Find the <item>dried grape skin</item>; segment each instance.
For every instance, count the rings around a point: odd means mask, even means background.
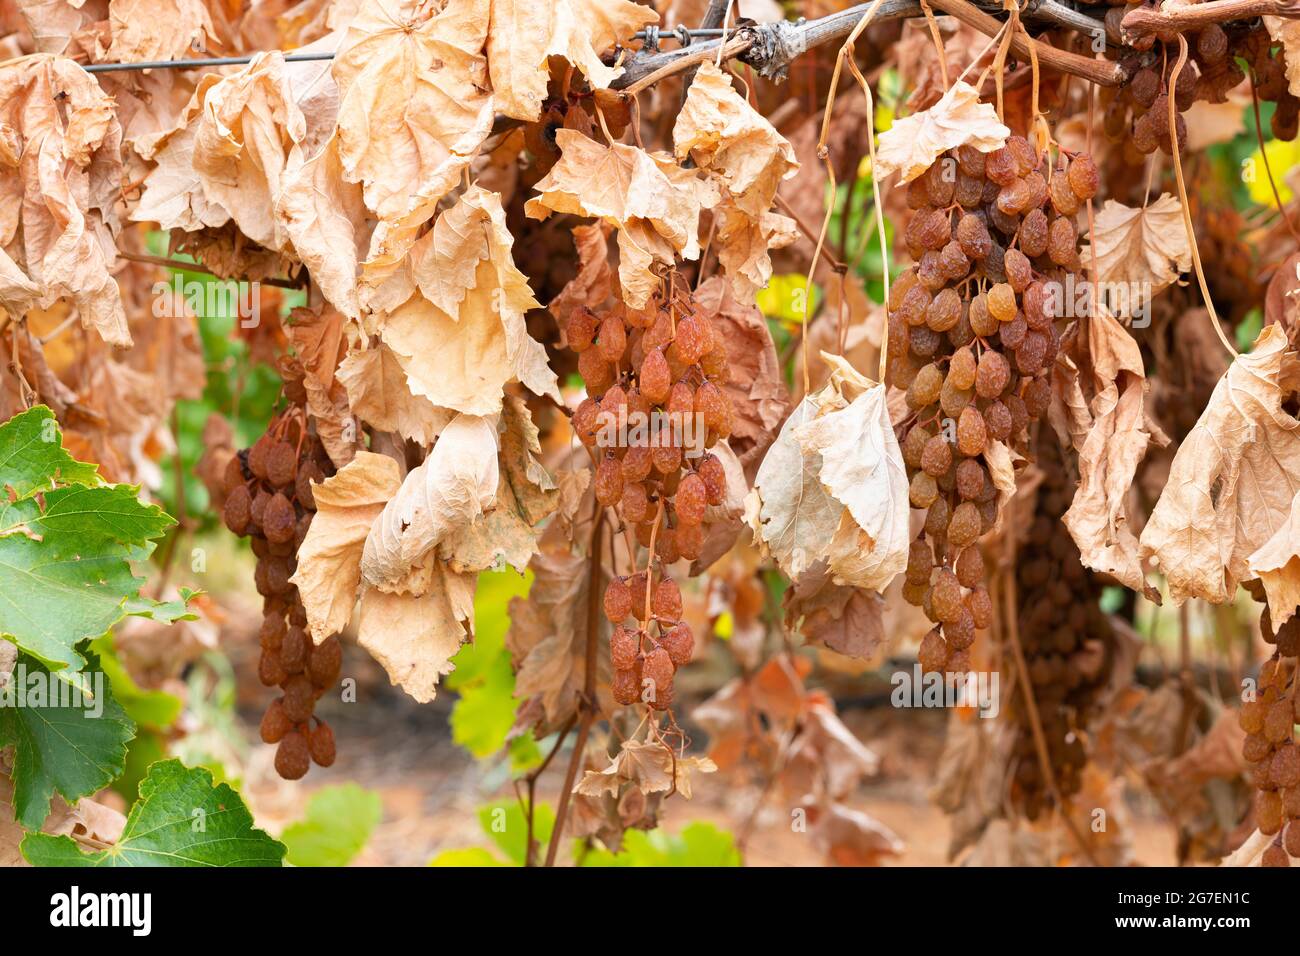
[[[976,362],[973,352],[968,348],[962,348],[954,352],[949,362],[948,377],[954,388],[965,390],[973,387],[976,374]]]
[[[943,288],[933,299],[927,311],[925,321],[927,326],[936,332],[946,332],[958,323],[961,315],[962,304],[960,296],[954,288]]]
[[[652,404],[659,404],[667,400],[671,387],[671,374],[667,360],[662,351],[655,349],[647,353],[639,370],[638,381],[641,394]]]
[[[917,656],[923,673],[935,673],[942,672],[946,666],[950,655],[948,646],[939,633],[938,628],[928,632],[922,640],[918,649]]]
[[[987,433],[984,420],[980,412],[973,406],[967,406],[961,413],[957,426],[957,448],[964,455],[971,458],[982,453],[987,445]]]
[[[926,326],[921,326],[910,329],[908,346],[912,354],[921,359],[929,359],[935,355],[941,344],[941,334]]]
[[[963,593],[956,574],[950,568],[942,567],[936,572],[932,586],[931,605],[937,619],[942,622],[954,621],[963,610]]]
[[[974,335],[987,338],[997,332],[999,323],[989,309],[987,294],[981,293],[972,299],[969,311],[969,320],[971,329]]]
[[[963,500],[976,500],[984,493],[986,478],[983,466],[975,458],[967,458],[958,463],[956,473],[956,487],[959,498]]]
[[[704,481],[698,474],[691,473],[683,477],[673,500],[678,519],[682,524],[697,525],[703,521],[708,503],[708,491]]]
[[[909,499],[912,506],[919,509],[927,508],[937,499],[939,492],[934,477],[922,471],[918,471],[912,477],[909,488]]]
[[[907,394],[907,401],[910,408],[921,409],[935,402],[939,397],[943,382],[944,376],[940,369],[935,364],[931,363],[920,369],[909,388]]]
[[[984,398],[997,398],[1010,382],[1010,366],[1004,356],[994,351],[985,351],[979,359],[975,386],[977,394]]]
[[[280,740],[274,759],[274,765],[278,774],[285,780],[296,780],[302,778],[310,768],[310,749],[306,738],[300,731],[292,730]]]
[[[987,305],[989,313],[999,322],[1008,322],[1013,319],[1017,311],[1015,292],[1009,283],[997,283],[990,288],[987,294]]]
[[[594,482],[594,491],[597,501],[604,506],[611,506],[617,503],[622,497],[624,484],[624,479],[621,462],[615,456],[609,455],[603,459],[597,467]]]
[[[928,585],[933,568],[933,555],[930,547],[925,541],[918,538],[910,541],[908,560],[905,573],[906,580],[911,583]]]
[[[940,497],[928,508],[924,528],[926,534],[935,537],[946,535],[951,514],[950,508],[946,498]]]
[[[1059,217],[1050,224],[1048,235],[1048,255],[1052,262],[1058,265],[1065,266],[1070,265],[1075,256],[1076,232],[1073,224],[1067,217]]]
[[[1071,188],[1080,201],[1085,201],[1095,196],[1099,187],[1099,176],[1097,168],[1091,156],[1087,154],[1081,154],[1071,163],[1067,173]]]
[[[942,435],[935,435],[925,444],[921,459],[921,468],[928,474],[936,478],[944,474],[950,466],[952,461],[952,454],[951,447]]]
[[[902,456],[905,464],[910,468],[915,469],[921,467],[922,456],[925,446],[934,434],[920,424],[914,424],[905,435],[901,447]]]
[[[1013,292],[1020,293],[1029,285],[1033,277],[1033,271],[1031,263],[1024,253],[1017,249],[1007,249],[1004,258],[1004,269]]]
[[[1008,186],[1019,178],[1019,165],[1015,157],[1007,147],[1003,147],[986,154],[985,163],[985,175],[987,179],[1003,187]]]
[[[1003,325],[999,331],[1001,344],[1004,348],[1013,350],[1019,348],[1028,333],[1027,321],[1022,314],[1018,313],[1012,321]]]
[[[977,506],[969,501],[964,501],[954,509],[949,523],[948,534],[949,540],[954,546],[961,547],[972,544],[979,536],[981,525],[979,512]]]
[[[575,352],[582,352],[590,348],[594,341],[598,324],[596,317],[586,306],[579,306],[572,311],[566,324],[566,336],[569,348]]]
[[[971,259],[982,260],[987,256],[992,247],[992,241],[985,224],[979,216],[967,213],[959,219],[956,231],[956,238],[963,252]]]
[[[958,580],[964,587],[971,588],[977,587],[984,579],[985,568],[982,553],[978,547],[971,546],[962,550],[954,564],[954,570]]]
[[[1008,408],[1003,402],[994,400],[982,412],[989,438],[999,441],[1005,441],[1012,434],[1012,414]]]

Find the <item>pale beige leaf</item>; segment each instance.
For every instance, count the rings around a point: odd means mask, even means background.
[[[366,540],[361,563],[362,577],[369,585],[391,591],[412,590],[422,594],[423,574],[412,574],[429,566],[420,560],[470,523],[495,501],[499,477],[496,419],[459,415],[446,425],[426,460],[407,475],[400,488],[377,517]]]
[[[770,209],[781,181],[794,176],[799,166],[792,145],[736,91],[729,76],[711,61],[706,61],[698,70],[673,129],[674,151],[679,160],[689,155],[697,165],[718,175],[733,197],[736,207],[756,222]]]
[[[1281,407],[1286,393],[1278,382],[1289,347],[1284,333],[1277,324],[1265,326],[1250,352],[1237,357],[1215,389],[1204,412],[1179,449],[1170,468],[1168,482],[1140,537],[1142,555],[1155,557],[1167,577],[1175,603],[1194,595],[1219,604],[1232,598],[1240,581],[1252,576],[1248,559],[1287,524],[1300,483],[1300,423]]]
[[[0,129],[8,138],[21,137],[21,151],[0,166],[0,307],[19,316],[35,305],[47,308],[64,295],[74,303],[84,328],[94,328],[105,342],[122,347],[132,343],[119,289],[111,273],[117,264],[113,233],[118,227],[116,208],[122,186],[121,130],[111,98],[104,94],[92,76],[71,60],[46,54],[36,54],[0,63]]]
[[[733,295],[740,301],[752,301],[759,290],[766,287],[773,273],[770,250],[783,248],[798,240],[800,234],[794,220],[776,213],[764,212],[756,220],[728,202],[723,203],[715,212],[717,224],[714,240],[719,261],[730,282]]]
[[[592,88],[605,88],[622,72],[621,68],[606,66],[599,55],[616,43],[625,42],[646,25],[659,22],[659,16],[651,7],[623,0],[552,0],[546,4],[523,0],[491,0],[491,24],[487,47],[492,85],[498,111],[513,118],[530,121],[538,119],[549,76],[547,57],[560,56],[583,72]]]
[[[1249,570],[1261,580],[1267,596],[1272,626],[1276,629],[1294,615],[1300,602],[1300,494],[1292,500],[1290,514],[1274,535],[1249,557]]]
[[[1094,380],[1085,435],[1079,445],[1079,482],[1071,506],[1062,517],[1087,567],[1111,575],[1134,591],[1146,590],[1136,538],[1128,514],[1127,499],[1150,438],[1144,415],[1145,371],[1140,349],[1131,335],[1105,308],[1087,320],[1087,347]]]
[[[345,179],[339,153],[337,136],[332,136],[317,154],[307,160],[299,147],[290,153],[283,175],[275,209],[275,217],[294,250],[327,300],[346,316],[357,320],[360,314],[358,283],[359,266],[365,257],[370,235],[361,188]]]
[[[282,53],[275,51],[255,55],[246,67],[208,88],[195,133],[192,162],[208,200],[226,208],[243,234],[267,249],[282,251],[289,248],[287,235],[275,215],[275,206],[291,151],[306,136],[306,122],[292,90]]]
[[[399,359],[387,345],[379,342],[374,348],[353,350],[344,358],[337,372],[338,379],[345,387],[352,412],[364,421],[380,431],[394,432],[421,445],[430,445],[455,413],[434,405],[426,398],[411,393]]]
[[[1172,195],[1162,194],[1159,199],[1143,208],[1131,208],[1113,200],[1107,200],[1095,218],[1091,244],[1081,251],[1082,262],[1091,264],[1095,250],[1099,282],[1104,283],[1128,284],[1130,289],[1139,293],[1143,302],[1175,281],[1180,273],[1191,269],[1191,259],[1180,201]]]
[[[678,755],[663,743],[652,741],[625,740],[619,753],[603,771],[586,771],[582,779],[575,786],[573,792],[589,796],[618,795],[624,784],[629,784],[646,794],[676,791],[689,800],[692,795],[691,777],[694,772],[713,773],[718,769],[713,761],[706,757],[686,757]]]
[[[316,514],[298,553],[298,566],[291,580],[299,589],[313,639],[318,643],[343,629],[351,617],[361,579],[361,562],[364,543],[374,521],[402,485],[398,464],[388,456],[362,451],[334,475],[313,486]]]
[[[668,159],[625,144],[601,145],[575,130],[561,129],[555,134],[561,157],[535,188],[542,194],[526,202],[525,211],[532,218],[545,219],[553,212],[600,218],[619,229],[620,264],[618,273],[626,304],[641,309],[659,281],[652,270],[657,266],[672,267],[676,256],[691,260],[699,257],[699,218],[701,210],[717,204],[717,189],[694,171],[682,169]]]
[[[812,567],[815,561],[827,554],[843,508],[820,482],[821,456],[803,452],[796,436],[799,427],[815,418],[819,406],[809,396],[792,412],[763,459],[746,502],[745,520],[754,532],[755,542],[769,550],[783,571],[792,579]]]
[[[206,49],[208,41],[216,39],[216,31],[207,8],[201,0],[110,0],[109,19],[112,41],[108,54],[109,59],[116,62],[131,62],[178,59],[196,55],[196,51]]]
[[[1293,19],[1273,16],[1263,16],[1263,21],[1273,41],[1281,44],[1290,93],[1294,96],[1300,96],[1300,23]]]
[[[882,591],[894,577],[906,567],[910,537],[908,479],[887,406],[885,385],[857,380],[852,384],[862,392],[845,407],[830,411],[798,427],[794,433],[805,458],[820,458],[819,481],[845,509],[827,555],[836,583]]]
[[[483,49],[489,22],[489,0],[449,0],[441,6],[409,0],[363,0],[338,49],[331,69],[340,91],[338,126],[341,159],[347,178],[363,185],[366,204],[381,220],[372,244],[370,260],[382,272],[398,264],[416,238],[418,227],[432,217],[437,203],[456,183],[491,129],[494,113]]]
[[[943,153],[963,145],[969,145],[983,152],[990,152],[1003,146],[1011,131],[999,121],[995,108],[990,104],[980,102],[979,91],[959,79],[936,104],[928,109],[894,121],[893,125],[878,137],[876,155],[877,181],[883,180],[890,172],[901,171],[901,181],[907,182],[919,176]]]
[[[500,412],[502,389],[507,382],[518,380],[535,393],[559,398],[557,378],[548,365],[545,348],[527,333],[524,314],[539,306],[524,275],[515,267],[511,252],[512,241],[498,195],[472,186],[444,216],[456,215],[459,223],[469,222],[478,215],[478,228],[486,232],[489,256],[477,260],[470,289],[463,294],[457,313],[447,313],[418,290],[403,305],[379,318],[378,323],[385,341],[399,357],[412,392],[439,406],[468,414],[485,415]],[[466,248],[462,232],[450,229],[443,234],[449,256]],[[430,289],[447,301],[447,286]],[[470,207],[474,215],[457,213],[458,207]]]
[[[474,620],[474,596],[477,574],[458,575],[443,568],[436,568],[434,577],[424,595],[391,594],[372,587],[364,587],[361,600],[358,642],[386,670],[392,683],[399,686],[417,702],[426,703],[434,699],[440,678],[455,669],[451,659],[472,632]]]
[[[467,526],[443,541],[439,553],[452,570],[460,572],[483,571],[509,564],[522,573],[538,549],[539,523],[557,509],[559,496],[555,483],[536,456],[541,452],[539,434],[522,399],[512,395],[506,397],[501,418],[502,428],[498,483],[495,502]]]

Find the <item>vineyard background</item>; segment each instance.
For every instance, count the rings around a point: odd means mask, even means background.
[[[1260,504],[1230,544],[1188,549],[1222,594],[1167,562],[1173,548],[1146,545],[1177,455],[1233,400],[1231,350],[1265,362],[1273,354],[1277,416],[1247,423],[1231,458],[1270,444],[1253,430],[1296,428],[1294,295],[1300,284],[1292,21],[1277,4],[1219,0],[1252,79],[1211,90],[1201,47],[1195,103],[1160,101],[1184,125],[1177,151],[1158,148],[1132,77],[1140,65],[1163,85],[1179,46],[1119,33],[1119,19],[1155,8],[1036,4],[573,0],[548,8],[610,18],[625,73],[596,28],[531,65],[482,36],[473,50],[429,40],[497,109],[445,183],[399,215],[399,197],[428,188],[432,164],[468,88],[438,91],[430,143],[347,151],[342,129],[384,114],[367,58],[421,33],[446,11],[471,21],[490,5],[476,0],[0,0],[0,175],[19,212],[0,213],[0,661],[108,677],[121,736],[83,764],[67,755],[36,757],[43,730],[0,713],[0,863],[69,863],[129,852],[150,786],[225,801],[228,784],[252,813],[233,836],[296,865],[1169,865],[1261,862],[1260,801],[1274,800],[1279,848],[1294,786],[1269,780],[1271,759],[1295,746],[1242,706],[1243,686],[1292,714],[1300,517]],[[921,258],[910,221],[928,201],[900,179],[936,168],[1001,123],[1065,165],[1096,167],[1096,199],[1065,196],[1079,210],[1067,253],[1050,259],[1067,272],[1145,283],[1147,308],[1103,319],[1086,312],[1059,320],[1052,335],[1054,373],[1034,365],[981,399],[1057,382],[1000,473],[979,421],[978,585],[959,567],[960,598],[982,591],[994,623],[934,611],[926,512],[865,529],[843,508],[866,568],[752,535],[747,491],[777,501],[777,480],[760,469],[812,396],[838,411],[877,388],[887,441],[908,477],[891,490],[917,504],[916,413],[950,398],[919,399],[888,289]],[[682,586],[678,614],[695,637],[668,670],[671,709],[620,698],[610,627],[588,594],[647,566],[668,503],[696,470],[660,484],[660,517],[633,519],[620,477],[607,502],[579,418],[609,317],[635,343],[613,365],[631,390],[654,322],[632,300],[670,300],[678,337],[689,315],[713,330],[729,372],[672,375],[727,392],[723,494],[712,490],[694,552],[679,499],[656,573]],[[135,501],[143,532],[103,531],[103,559],[140,576],[75,583],[113,588],[115,607],[95,630],[24,629],[22,581],[60,498],[90,491]],[[394,546],[385,587],[372,579],[370,520],[402,501],[395,539],[464,505],[436,487],[426,502],[402,481],[428,468],[461,421],[488,422],[492,481],[481,515],[510,513],[450,556]],[[268,678],[268,531],[227,504],[235,486],[289,490],[275,656],[288,629],[317,645],[337,631],[342,664],[266,738],[274,687],[308,665]],[[95,237],[67,270],[14,249],[40,243],[28,177],[37,114]],[[899,705],[896,676],[957,667],[1002,676],[1001,708]],[[607,183],[574,192],[578,149],[637,151],[648,213],[593,212]],[[473,602],[424,644],[410,603],[365,630],[355,602],[413,599],[407,575],[433,573],[441,597],[467,582]],[[372,497],[348,571],[296,475]],[[501,317],[506,326],[457,343],[397,323],[403,294]],[[291,773],[277,742],[321,720],[333,729],[320,766]],[[415,273],[408,290],[361,282],[368,240]],[[106,92],[116,133],[74,146],[69,117]],[[293,451],[288,482],[259,475],[248,454],[272,430]],[[673,150],[690,89],[718,98],[693,148]],[[239,56],[218,67],[93,72],[118,61]],[[928,151],[918,123],[940,115],[964,133]],[[49,462],[2,454],[40,435],[54,446]],[[123,154],[107,187],[86,155]],[[382,385],[345,370],[352,356],[384,368]],[[926,599],[907,594],[922,540]],[[757,164],[748,194],[725,151]],[[287,64],[262,51],[347,55]],[[1109,54],[1090,46],[1089,26],[1111,27]],[[1028,678],[1040,704],[1027,715],[1015,699]],[[1011,358],[1009,321],[979,339],[1000,338]]]

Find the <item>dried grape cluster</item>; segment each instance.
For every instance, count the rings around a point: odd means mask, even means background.
[[[1171,129],[1169,114],[1169,88],[1178,50],[1149,37],[1137,44],[1137,52],[1127,54],[1130,79],[1107,103],[1103,126],[1109,140],[1125,143],[1124,156],[1130,163],[1139,164],[1158,149],[1171,155],[1175,136],[1180,151],[1186,150],[1187,130],[1183,115],[1195,102],[1226,103],[1229,92],[1247,77],[1240,61],[1247,63],[1260,99],[1278,104],[1271,121],[1274,139],[1294,140],[1300,127],[1300,100],[1290,92],[1280,44],[1274,44],[1262,22],[1245,25],[1209,25],[1197,32],[1186,32],[1190,56],[1179,75],[1174,90],[1175,119]],[[1113,8],[1107,18],[1122,18],[1125,9]]]
[[[1274,839],[1263,855],[1263,866],[1290,866],[1290,858],[1300,858],[1300,748],[1295,741],[1294,728],[1300,717],[1300,698],[1297,694],[1296,659],[1300,654],[1300,615],[1293,615],[1275,629],[1266,606],[1261,615],[1260,628],[1264,640],[1275,647],[1274,655],[1261,666],[1254,698],[1244,701],[1239,712],[1240,725],[1247,735],[1243,744],[1243,756],[1250,766],[1249,775],[1256,792],[1255,819],[1260,832]],[[1252,580],[1244,585],[1258,601],[1265,601],[1265,594],[1259,580]]]
[[[342,647],[334,636],[315,646],[307,630],[307,617],[296,587],[290,579],[296,569],[296,555],[315,514],[312,481],[319,482],[333,472],[333,466],[318,439],[309,433],[301,408],[292,408],[272,421],[266,432],[250,447],[232,457],[222,480],[226,496],[223,512],[224,523],[236,535],[249,537],[256,559],[255,584],[263,599],[259,678],[266,687],[280,687],[283,695],[270,703],[259,729],[264,742],[278,745],[274,764],[281,777],[292,780],[304,777],[312,762],[329,767],[335,760],[335,743],[332,728],[313,714],[316,701],[339,680]]]
[[[651,551],[663,569],[681,559],[697,560],[704,551],[710,506],[720,506],[728,495],[725,468],[717,455],[706,451],[731,433],[733,408],[723,388],[731,377],[726,347],[707,315],[685,294],[675,292],[666,303],[653,302],[643,311],[619,305],[602,315],[580,306],[570,316],[565,327],[568,346],[578,353],[578,366],[589,394],[572,416],[575,432],[597,459],[593,493],[601,505],[614,508],[639,545]],[[690,628],[681,621],[681,595],[677,584],[661,572],[656,583],[648,570],[611,581],[604,596],[605,614],[616,626],[611,636],[615,700],[624,705],[642,699],[642,687],[654,686],[647,702],[660,710],[670,706],[674,670],[690,659],[694,642]]]
[[[1060,792],[1067,798],[1078,792],[1087,755],[1082,734],[1110,676],[1115,650],[1115,635],[1099,603],[1101,589],[1082,565],[1078,548],[1061,519],[1073,500],[1075,482],[1066,467],[1055,432],[1042,426],[1037,443],[1037,464],[1042,473],[1033,520],[1016,562],[1017,594],[1017,630],[1053,774]],[[1009,698],[1009,715],[1018,728],[1012,757],[1015,762],[1011,798],[1032,821],[1050,804],[1050,792],[1038,758],[1027,708],[1018,692]]]
[[[1050,372],[1059,348],[1058,316],[1069,276],[1080,273],[1076,214],[1098,189],[1097,167],[1085,153],[1050,164],[1021,136],[1012,136],[1004,147],[986,154],[966,145],[941,157],[908,187],[909,205],[915,210],[903,237],[917,265],[903,273],[889,292],[888,382],[905,391],[911,414],[903,427],[901,446],[909,477],[911,506],[927,512],[923,529],[910,548],[903,595],[938,625],[923,640],[918,654],[924,671],[968,671],[975,629],[988,627],[992,614],[979,538],[997,523],[998,494],[988,462],[995,443],[1016,443],[1048,406],[1051,397]]]

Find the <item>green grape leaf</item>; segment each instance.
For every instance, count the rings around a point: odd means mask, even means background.
[[[62,488],[43,494],[43,503],[35,497],[0,503],[0,579],[6,583],[0,591],[0,634],[53,669],[80,670],[85,662],[74,646],[105,633],[127,613],[126,600],[137,597],[141,581],[133,575],[129,560],[146,557],[153,543],[174,521],[156,506],[142,504],[131,486],[111,486]]]
[[[625,832],[623,848],[616,854],[603,850],[595,850],[582,854],[580,849],[574,851],[584,867],[739,867],[742,861],[731,833],[706,822],[694,822],[683,828],[680,834],[671,834],[661,828],[647,832],[633,829]]]
[[[328,787],[315,792],[309,800],[304,818],[288,826],[280,836],[287,848],[287,861],[295,866],[332,867],[346,866],[364,847],[382,816],[382,801],[378,794],[352,783]]]
[[[88,652],[88,683],[95,696],[89,699],[78,689],[55,678],[38,660],[20,653],[13,675],[0,696],[0,745],[14,747],[13,806],[15,817],[27,829],[38,829],[48,816],[51,798],[56,791],[70,804],[107,786],[124,771],[128,743],[135,734],[135,726],[112,694],[111,683],[99,669],[98,656]]]
[[[526,859],[527,833],[527,822],[518,800],[504,800],[481,806],[478,812],[480,825],[485,833],[508,858],[514,865],[523,866]],[[538,803],[534,810],[533,840],[544,848],[549,841],[555,821],[555,812],[547,803]]]
[[[442,851],[429,862],[429,867],[449,867],[453,868],[472,867],[501,867],[509,865],[497,859],[488,849],[480,847],[452,849]]]
[[[253,819],[237,792],[224,784],[214,786],[212,774],[204,768],[186,768],[178,759],[155,763],[139,787],[139,798],[131,809],[119,841],[112,847],[95,853],[83,853],[71,838],[40,833],[27,834],[20,847],[24,857],[35,866],[117,867],[122,866],[281,866],[286,847],[253,825]]]
[[[63,447],[61,432],[52,411],[46,406],[38,405],[0,425],[0,490],[11,488],[19,499],[39,490],[52,490],[57,484],[77,484],[92,485],[100,483],[95,464],[76,461]]]

